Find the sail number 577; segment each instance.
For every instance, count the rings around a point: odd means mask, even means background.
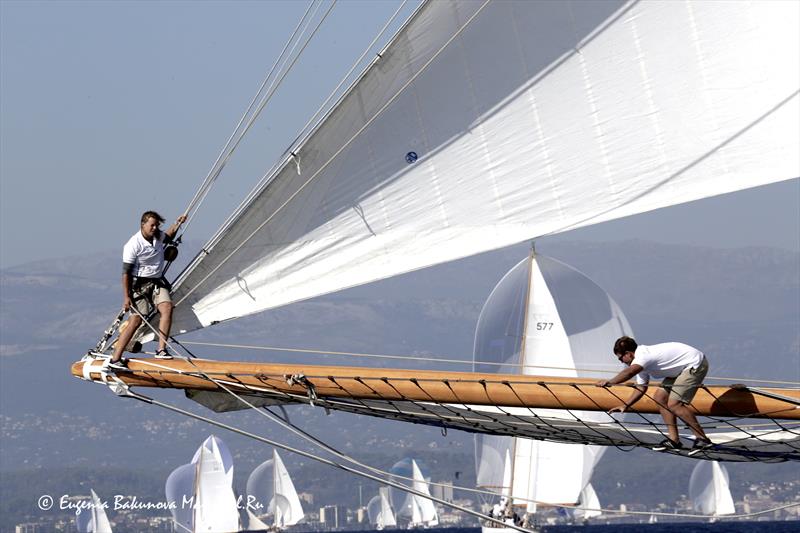
[[[547,331],[552,330],[554,323],[552,322],[537,322],[536,325],[536,330],[539,331]]]

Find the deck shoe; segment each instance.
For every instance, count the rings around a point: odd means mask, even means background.
[[[173,356],[165,349],[161,349],[155,354],[155,358],[158,359],[173,359]]]
[[[681,450],[683,447],[682,443],[678,441],[674,441],[669,438],[662,441],[651,449],[654,451]]]
[[[696,439],[691,449],[688,454],[690,456],[694,455],[699,452],[712,448],[715,445],[708,439]]]
[[[128,367],[128,358],[122,358],[118,361],[114,362],[109,362],[108,368],[114,371],[131,371]]]

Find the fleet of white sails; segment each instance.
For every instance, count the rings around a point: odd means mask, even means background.
[[[618,362],[610,355],[614,340],[623,335],[633,335],[623,311],[606,292],[582,273],[556,260],[532,252],[530,256],[513,267],[494,288],[481,311],[476,331],[474,354],[476,371],[571,377],[597,377],[598,372],[618,371]],[[476,440],[477,484],[498,494],[524,513],[536,513],[538,503],[599,507],[596,495],[589,484],[593,468],[605,450],[603,446],[559,443],[493,435],[477,435]],[[559,418],[572,420],[576,417],[588,422],[607,422],[611,418],[603,412],[566,412],[549,409],[534,409],[535,414],[557,422]]]
[[[250,530],[281,530],[299,522],[304,516],[300,502],[292,481],[279,455],[274,450],[273,457],[257,467],[248,478],[246,494],[238,500],[233,489],[233,461],[229,450],[222,440],[212,435],[206,439],[196,452],[191,462],[175,469],[168,478],[166,484],[166,497],[169,504],[176,530],[195,533],[206,532]],[[266,524],[267,517],[272,517],[271,524]]]

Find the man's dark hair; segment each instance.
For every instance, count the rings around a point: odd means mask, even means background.
[[[155,211],[147,211],[143,213],[141,218],[140,225],[146,223],[149,218],[155,218],[159,224],[165,222],[165,219]]]
[[[638,346],[637,342],[632,338],[627,336],[623,336],[616,340],[614,346],[613,351],[616,355],[620,356],[628,352],[635,352]]]

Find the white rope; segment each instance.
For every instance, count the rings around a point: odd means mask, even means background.
[[[279,213],[317,177],[364,131],[399,97],[402,92],[412,84],[439,56],[475,19],[492,0],[486,0],[476,11],[419,69],[404,85],[400,87],[388,101],[332,155],[299,188],[237,246],[216,266],[212,269],[183,296],[175,305],[180,304],[208,279],[237,252],[254,236]]]

